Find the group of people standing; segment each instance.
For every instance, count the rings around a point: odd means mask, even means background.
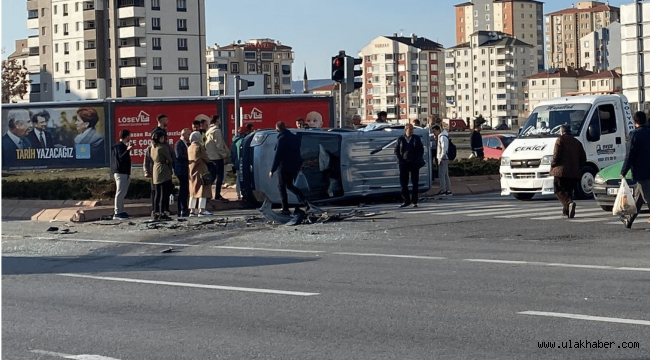
[[[208,199],[224,202],[229,202],[220,194],[225,176],[225,165],[233,155],[233,163],[239,159],[238,147],[244,137],[252,132],[252,124],[240,128],[237,135],[233,138],[233,149],[228,148],[221,132],[221,123],[218,115],[214,115],[207,127],[207,121],[194,120],[191,130],[185,127],[181,132],[181,139],[173,146],[169,143],[167,133],[168,117],[161,113],[157,118],[158,126],[151,131],[151,144],[145,151],[143,168],[145,177],[151,178],[152,218],[156,220],[171,220],[170,203],[174,189],[171,177],[175,174],[179,183],[177,217],[198,216],[212,216],[211,212],[206,209]],[[111,171],[116,182],[116,189],[114,219],[128,219],[129,215],[124,210],[124,202],[130,179],[131,170],[130,145],[130,131],[125,129],[120,132],[120,141],[112,147]],[[213,195],[212,184],[216,184],[216,190]]]

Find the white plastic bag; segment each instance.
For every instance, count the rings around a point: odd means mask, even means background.
[[[617,216],[626,215],[631,215],[637,213],[636,204],[634,198],[633,193],[628,184],[626,180],[621,180],[621,185],[619,189],[614,203],[613,210],[613,215]]]

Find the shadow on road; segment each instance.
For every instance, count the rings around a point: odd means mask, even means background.
[[[233,256],[190,256],[166,255],[156,256],[94,256],[72,257],[2,257],[2,275],[23,275],[61,273],[81,273],[104,272],[135,271],[158,271],[233,268],[284,265],[293,264],[317,260],[313,258],[287,257]]]

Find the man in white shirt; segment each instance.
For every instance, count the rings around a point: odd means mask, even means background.
[[[438,173],[440,180],[440,191],[435,195],[440,196],[452,196],[449,173],[448,171],[449,159],[447,154],[449,147],[449,143],[448,132],[440,127],[439,125],[434,125],[433,128],[434,135],[437,140],[437,151]]]

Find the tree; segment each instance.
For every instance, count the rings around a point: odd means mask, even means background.
[[[28,87],[32,80],[27,79],[28,73],[27,69],[23,66],[20,65],[16,59],[2,60],[2,103],[16,102],[15,98],[17,97],[21,99],[27,94]]]

